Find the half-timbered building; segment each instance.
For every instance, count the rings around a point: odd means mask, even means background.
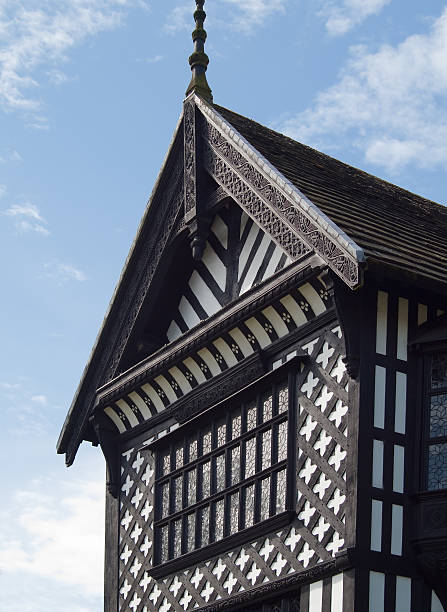
[[[101,445],[107,465],[105,611],[171,612],[236,610],[274,612],[439,612],[447,608],[447,314],[447,209],[340,162],[213,103],[205,76],[206,64],[203,1],[197,0],[195,50],[190,59],[193,76],[174,137],[103,325],[60,436],[58,448],[70,466],[82,441]]]

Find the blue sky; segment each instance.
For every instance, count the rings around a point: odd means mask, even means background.
[[[0,243],[3,280],[1,330],[0,408],[3,421],[0,459],[3,466],[0,551],[0,610],[27,612],[93,612],[101,609],[102,578],[103,466],[100,451],[84,445],[70,471],[55,451],[57,437],[177,122],[189,76],[193,1],[91,0],[0,0]],[[338,158],[436,201],[444,202],[447,164],[447,3],[436,0],[207,0],[208,78],[216,102],[255,119]]]

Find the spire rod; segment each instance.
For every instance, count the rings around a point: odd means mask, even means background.
[[[196,0],[196,8],[194,15],[196,26],[192,33],[192,37],[194,45],[194,51],[189,58],[189,63],[191,67],[192,75],[190,83],[186,92],[186,96],[193,92],[197,94],[207,101],[212,102],[212,93],[206,78],[206,72],[209,61],[208,57],[204,51],[204,46],[207,35],[203,27],[206,16],[203,7],[205,0]]]

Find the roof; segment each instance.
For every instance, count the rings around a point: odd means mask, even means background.
[[[367,259],[383,262],[410,273],[414,273],[432,280],[447,282],[447,208],[396,186],[295,141],[256,122],[215,104],[214,109],[228,122],[286,178],[292,183],[356,243],[364,249]]]

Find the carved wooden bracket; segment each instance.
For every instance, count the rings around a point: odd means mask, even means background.
[[[119,444],[118,441],[119,436],[116,428],[103,411],[96,411],[90,419],[99,441],[100,446],[105,457],[107,469],[107,488],[109,492],[114,498],[118,497],[120,478],[119,453],[117,450]]]
[[[332,272],[328,271],[324,277],[324,281],[328,289],[332,292],[338,318],[342,328],[345,342],[345,348],[346,354],[343,360],[346,366],[347,372],[351,378],[357,379],[359,375],[361,346],[360,345],[360,331],[359,318],[361,311],[361,303],[362,299],[361,290],[353,291],[347,287],[345,283],[335,276]]]

